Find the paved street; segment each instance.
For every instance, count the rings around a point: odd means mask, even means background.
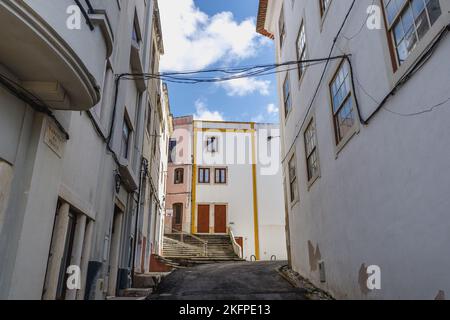
[[[234,300],[305,300],[305,290],[295,288],[283,278],[279,274],[275,269],[287,263],[282,261],[279,262],[245,262],[214,264],[194,267],[175,271],[164,279],[158,287],[157,291],[147,298],[153,300],[217,300],[221,299]]]

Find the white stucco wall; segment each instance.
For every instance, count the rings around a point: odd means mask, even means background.
[[[200,130],[196,132],[196,147],[197,183],[198,181],[198,168],[203,167],[210,168],[210,184],[196,184],[196,204],[210,204],[210,232],[213,233],[214,219],[214,204],[227,204],[227,227],[230,227],[236,237],[243,237],[244,245],[244,258],[250,260],[252,255],[255,255],[255,229],[254,220],[252,158],[252,132],[243,130],[251,130],[252,124],[230,123],[219,123],[195,122],[197,127],[209,128],[204,133]],[[258,150],[260,143],[267,144],[267,139],[258,142],[258,128],[266,129],[275,128],[278,126],[256,125],[255,140],[255,155],[258,162],[256,169],[256,182],[258,213],[258,226],[260,259],[269,260],[274,254],[278,260],[286,259],[286,245],[284,233],[284,204],[282,192],[282,186],[281,171],[277,162],[276,166],[277,170],[273,174],[263,175],[262,167],[268,167],[259,163]],[[227,167],[227,184],[214,184],[214,168]],[[213,156],[205,150],[206,139],[210,136],[218,137],[218,151]],[[279,140],[275,147],[276,153],[279,154]],[[197,222],[198,210],[196,206],[195,226]],[[278,128],[275,135],[279,136]],[[242,131],[233,132],[234,129]],[[223,129],[229,129],[224,133]]]
[[[257,179],[258,206],[259,218],[260,254],[262,260],[268,260],[272,259],[283,260],[287,260],[286,246],[284,200],[282,186],[282,169],[280,163],[280,133],[278,125],[273,125],[257,124],[256,126],[258,141],[258,152]],[[269,141],[266,137],[274,137]]]
[[[89,119],[87,112],[54,111],[57,117],[69,134],[70,140],[63,142],[59,153],[53,152],[45,142],[44,136],[50,119],[33,110],[1,87],[0,92],[0,109],[3,115],[0,120],[0,179],[1,183],[0,206],[0,250],[3,259],[0,259],[0,297],[6,299],[41,299],[43,290],[53,226],[58,198],[68,202],[77,213],[96,219],[90,254],[86,259],[100,266],[90,284],[95,286],[99,277],[105,279],[108,271],[107,263],[109,248],[104,236],[110,236],[115,200],[119,201],[125,206],[126,218],[135,211],[123,184],[116,194],[114,176],[117,167],[107,149],[103,138],[109,134],[113,107],[111,98],[104,106],[100,118],[93,113],[93,119]],[[107,59],[113,73],[130,72],[130,56],[131,34],[136,3],[143,37],[141,52],[149,53],[148,33],[144,32],[149,25],[143,23],[145,11],[151,18],[152,1],[146,1],[146,8],[143,1],[125,1],[119,11],[117,1],[92,1],[95,8],[106,10],[114,38],[114,48],[111,57],[107,56],[107,40],[102,28],[96,23],[93,31],[89,30],[82,16],[82,30],[69,30],[66,26],[66,7],[76,3],[68,0],[54,1],[37,1],[24,1],[35,14],[43,19],[43,23],[52,33],[56,33],[67,45],[67,50],[73,50],[75,59],[88,70],[100,87],[100,92],[113,95],[114,81],[109,81],[110,90],[103,91],[105,66]],[[117,100],[115,124],[113,128],[111,148],[119,154],[124,110],[126,108],[134,129],[130,149],[133,159],[140,159],[144,122],[145,98],[138,106],[137,99],[137,84],[133,80],[121,83]],[[123,268],[128,261],[130,222],[124,219],[122,251],[118,268]],[[7,70],[14,70],[13,66],[0,66],[2,73],[17,81],[16,76]],[[33,61],[34,66],[45,66],[49,61]],[[39,80],[53,79],[54,74],[43,74]],[[91,292],[91,296],[102,297],[103,291]],[[148,67],[150,57],[143,60],[144,68]],[[130,172],[137,170],[130,161]],[[12,168],[5,168],[4,159]],[[95,129],[95,125],[99,126],[99,133]],[[69,70],[57,70],[65,73]]]
[[[300,201],[289,208],[291,254],[294,269],[339,298],[376,299],[434,299],[440,290],[450,293],[449,276],[450,258],[444,251],[450,241],[448,210],[450,203],[447,194],[450,189],[449,140],[450,128],[446,120],[450,115],[448,104],[422,115],[402,117],[382,109],[367,126],[360,126],[359,131],[340,152],[336,152],[328,89],[328,85],[338,65],[338,61],[331,61],[310,114],[315,115],[321,176],[309,189],[307,183],[303,136],[294,143]],[[279,47],[277,24],[282,1],[271,1],[267,26],[276,34],[277,61],[296,60],[295,42],[302,18],[306,24],[308,58],[318,58],[327,56],[334,38],[352,1],[332,1],[330,10],[322,22],[317,1],[295,1],[292,9],[290,1],[284,1],[286,26],[286,37],[282,52]],[[363,117],[370,115],[377,105],[368,94],[379,101],[391,90],[395,79],[391,65],[384,25],[381,30],[369,30],[363,27],[361,33],[348,42],[340,37],[333,54],[349,53],[357,79],[356,92]],[[450,41],[447,35],[427,64],[386,103],[385,108],[398,113],[410,113],[423,110],[447,98],[450,79],[448,56]],[[323,65],[308,68],[300,86],[296,70],[290,72],[293,110],[286,121],[282,115],[283,152],[287,152],[294,141],[320,77]],[[366,10],[372,1],[358,1],[342,33],[348,37],[357,33],[367,15]],[[377,265],[381,268],[382,289],[368,292],[364,286],[364,266]],[[326,272],[326,283],[320,283],[317,260],[324,260]],[[285,73],[278,75],[280,109],[282,114],[282,88]],[[448,1],[440,1],[444,19],[448,22]],[[315,254],[310,254],[309,246],[314,247]]]

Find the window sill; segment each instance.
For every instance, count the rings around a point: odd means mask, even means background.
[[[308,192],[311,190],[316,181],[320,179],[321,178],[320,169],[319,170],[319,174],[307,182],[307,188]]]
[[[302,74],[301,73],[301,77],[298,72],[297,70],[298,81],[299,85],[298,86],[298,90],[301,90],[301,87],[305,77],[306,76],[307,68],[305,68]]]
[[[329,12],[333,1],[330,1],[330,2],[327,9],[321,14],[320,31],[321,33],[323,30],[323,26],[324,28],[325,21],[327,17],[328,13]],[[319,9],[320,11],[320,8]]]
[[[300,203],[300,200],[298,199],[293,201],[290,203],[291,212],[293,210],[296,205]]]
[[[359,134],[360,131],[359,118],[355,120],[357,121],[355,124],[352,130],[349,132],[345,138],[341,140],[339,144],[335,146],[335,158],[338,159],[339,155],[343,150],[345,147],[355,135]]]
[[[410,54],[406,60],[398,68],[393,74],[392,79],[392,86],[395,87],[400,81],[404,76],[417,61],[421,56],[427,48],[444,28],[450,23],[450,12],[446,12],[447,8],[441,8],[443,12],[441,16],[434,24],[425,36],[425,37],[418,42],[416,47]],[[397,54],[395,51],[395,55],[397,58]]]
[[[292,106],[288,113],[284,115],[284,122],[285,128],[289,120],[291,113],[292,115],[292,109],[293,111]]]

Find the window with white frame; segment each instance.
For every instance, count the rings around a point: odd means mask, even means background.
[[[227,182],[227,169],[225,168],[215,168],[215,181],[214,179],[215,184],[226,184]]]
[[[442,14],[439,0],[383,0],[388,27],[395,52],[398,65],[401,65],[406,60],[417,44],[425,35],[431,27]]]
[[[317,142],[316,129],[314,119],[311,120],[304,134],[305,146],[306,158],[307,166],[308,182],[315,180],[319,175],[319,163],[317,147]]]
[[[320,4],[320,6],[321,16],[323,17],[327,11],[331,2],[331,0],[319,0]]]
[[[285,21],[284,12],[284,7],[282,7],[281,12],[279,19],[279,34],[280,48],[282,48],[286,35]]]
[[[131,138],[131,130],[130,125],[129,125],[127,120],[125,119],[124,118],[123,125],[122,133],[121,152],[122,156],[124,159],[128,159],[129,157],[130,142]]]
[[[304,22],[302,22],[300,27],[299,32],[297,39],[296,46],[297,56],[297,60],[300,61],[306,60],[306,39],[305,26]],[[299,63],[298,68],[299,76],[299,80],[301,79],[304,73],[306,68],[304,63]]]
[[[174,184],[183,184],[184,180],[184,169],[182,168],[176,168],[174,172]]]
[[[290,191],[290,202],[292,203],[296,201],[298,192],[297,185],[296,163],[296,160],[295,155],[293,155],[290,160],[288,164],[288,172]]]
[[[218,152],[218,138],[214,136],[210,137],[207,137],[206,142],[206,150],[209,152],[213,153]]]
[[[198,171],[198,183],[206,183],[206,184],[210,183],[210,168],[199,168]]]
[[[169,140],[168,153],[168,162],[170,163],[174,163],[176,159],[176,154],[177,140],[175,139],[171,139]]]
[[[290,83],[289,74],[287,74],[285,80],[283,84],[283,90],[284,108],[285,116],[286,118],[291,110],[292,106],[291,94],[290,89]]]
[[[355,108],[352,95],[352,87],[349,64],[344,60],[339,67],[330,85],[330,89],[335,131],[336,144],[339,145],[348,135],[352,134],[352,130],[356,124],[356,117]]]

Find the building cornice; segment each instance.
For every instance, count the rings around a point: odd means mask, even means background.
[[[262,35],[263,35],[273,40],[274,39],[274,35],[268,31],[265,27],[268,5],[269,0],[260,0],[259,3],[258,15],[257,18],[256,31]]]

